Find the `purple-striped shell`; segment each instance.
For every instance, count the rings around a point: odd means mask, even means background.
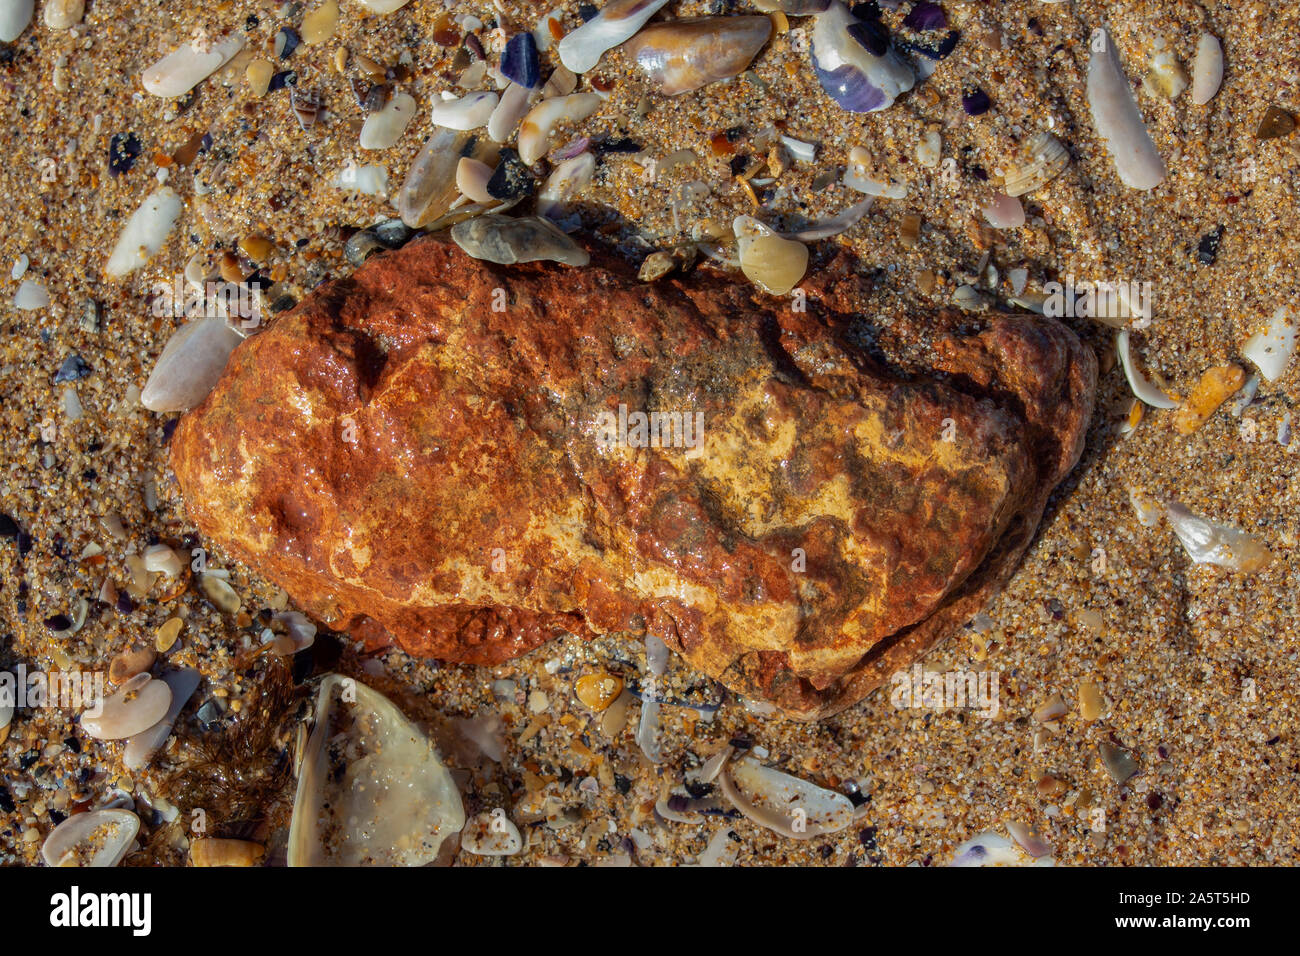
[[[903,56],[890,46],[888,38],[879,24],[858,22],[840,0],[834,0],[823,14],[818,15],[812,37],[812,60],[815,72],[822,87],[841,107],[852,112],[865,113],[889,108],[900,94],[911,89],[915,81],[914,69]]]

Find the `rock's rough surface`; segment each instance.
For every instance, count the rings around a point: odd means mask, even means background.
[[[746,286],[693,277],[644,285],[622,266],[600,259],[584,270],[542,263],[504,267],[473,260],[447,241],[426,239],[372,258],[350,278],[329,284],[236,350],[212,395],[182,419],[172,442],[172,464],[198,527],[274,581],[323,622],[377,642],[394,637],[411,653],[490,664],[525,652],[564,630],[580,634],[648,631],[734,690],[804,719],[829,715],[855,702],[974,615],[1011,574],[1040,520],[1048,495],[1078,459],[1092,405],[1097,365],[1091,352],[1056,321],[994,314],[973,332],[970,318],[945,312],[897,318],[936,342],[899,361],[911,375],[886,370],[856,347],[861,321],[852,314],[857,279],[840,259],[805,282],[809,310],[796,312]],[[636,412],[679,413],[699,434],[672,433],[681,447],[637,447]]]

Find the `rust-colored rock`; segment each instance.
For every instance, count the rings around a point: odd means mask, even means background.
[[[394,637],[411,653],[488,664],[522,654],[559,633],[654,632],[698,668],[745,696],[773,702],[791,717],[823,717],[855,702],[974,615],[1011,574],[1039,522],[1048,495],[1080,455],[1095,388],[1096,359],[1065,327],[1049,319],[995,315],[970,332],[970,317],[944,312],[894,318],[887,331],[917,346],[894,360],[922,375],[887,372],[855,345],[862,329],[852,312],[861,283],[840,259],[807,282],[808,310],[700,274],[645,286],[621,265],[598,258],[585,270],[542,264],[502,267],[470,259],[448,242],[426,238],[368,261],[352,278],[330,284],[237,349],[213,394],[183,418],[172,440],[172,462],[191,514],[201,530],[279,585],[315,617],[374,641]],[[680,412],[703,427],[695,447],[637,447],[600,441],[620,405],[633,412]]]

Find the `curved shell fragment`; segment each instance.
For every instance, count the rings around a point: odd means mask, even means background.
[[[602,98],[596,93],[574,93],[542,101],[525,116],[519,129],[518,150],[521,160],[528,165],[533,164],[545,154],[556,125],[579,122],[592,114],[601,106]]]

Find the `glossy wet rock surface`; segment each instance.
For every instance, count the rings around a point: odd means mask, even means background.
[[[1065,328],[1050,320],[995,315],[981,333],[950,336],[951,314],[919,316],[918,333],[932,335],[942,382],[927,373],[899,380],[853,345],[852,279],[842,261],[809,286],[806,313],[740,285],[695,277],[645,286],[608,261],[577,272],[552,265],[498,267],[472,260],[449,243],[429,238],[372,259],[350,279],[329,285],[237,350],[213,394],[176,428],[171,461],[198,528],[275,581],[323,622],[383,641],[390,634],[412,653],[486,664],[507,660],[565,631],[582,635],[648,631],[735,691],[808,719],[850,705],[975,614],[1014,568],[1037,524],[1047,496],[1079,455],[1092,404],[1096,360]],[[620,409],[703,415],[702,434],[667,436],[698,447],[642,447],[602,442],[602,411],[618,417]]]

